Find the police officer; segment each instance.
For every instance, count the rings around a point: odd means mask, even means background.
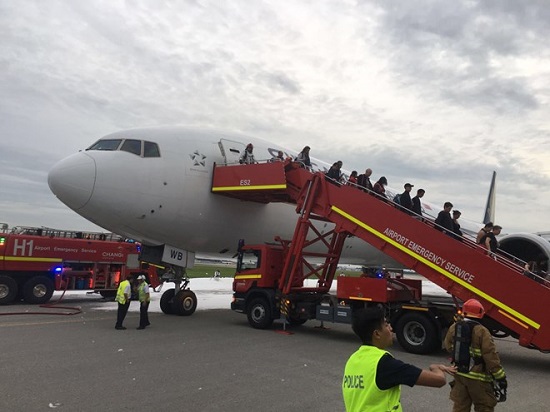
[[[115,300],[118,302],[117,321],[114,329],[121,330],[127,329],[122,325],[129,308],[131,295],[131,287],[129,279],[132,275],[128,274],[125,280],[119,283],[119,284]]]
[[[140,304],[140,323],[138,328],[136,329],[140,330],[145,329],[145,327],[150,325],[148,317],[148,309],[150,302],[150,297],[149,286],[146,281],[146,278],[143,274],[138,276],[138,297]]]
[[[446,384],[445,373],[454,374],[455,367],[438,364],[430,365],[429,370],[424,370],[396,359],[385,349],[393,343],[393,335],[391,326],[385,319],[383,309],[378,307],[357,310],[353,315],[352,324],[353,330],[362,341],[362,345],[349,359],[346,364],[342,386],[344,402],[347,411],[402,411],[400,400],[401,391],[400,385],[405,384],[411,387],[415,385],[435,387],[442,387]]]
[[[461,319],[450,327],[444,341],[445,348],[452,354],[452,358],[457,370],[450,394],[450,398],[454,403],[453,412],[470,412],[472,403],[476,412],[492,412],[497,403],[497,397],[495,393],[495,387],[500,397],[499,401],[504,401],[506,397],[507,383],[506,376],[501,364],[493,339],[488,329],[473,319],[480,319],[484,316],[485,311],[481,303],[475,299],[468,299],[463,305]]]

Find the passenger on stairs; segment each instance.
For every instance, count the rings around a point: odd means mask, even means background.
[[[334,163],[326,174],[327,180],[331,183],[338,185],[340,185],[342,179],[341,168],[343,164],[342,161],[338,161]]]
[[[347,183],[348,185],[357,187],[357,171],[353,170],[355,171],[352,171],[348,179]]]
[[[460,238],[461,237],[464,235],[460,229],[461,226],[458,222],[459,217],[460,219],[461,213],[460,211],[455,209],[452,214],[453,222],[453,231],[456,236]]]
[[[417,195],[411,199],[412,201],[412,210],[416,215],[421,216],[422,216],[422,211],[421,200],[420,200],[424,195],[426,190],[422,189],[418,189],[417,191]]]
[[[373,186],[370,180],[370,176],[372,175],[372,170],[369,168],[367,168],[364,174],[359,175],[357,179],[357,183],[359,187],[368,192],[372,192],[373,190]]]
[[[453,206],[452,202],[444,202],[444,210],[440,211],[435,221],[436,229],[453,236],[453,227],[454,229],[453,222],[450,212]]]
[[[492,256],[497,252],[499,245],[499,241],[495,238],[501,233],[502,227],[498,225],[494,225],[492,231],[488,232],[482,239],[482,245],[484,245],[487,250],[487,255]]]
[[[404,212],[409,213],[409,211],[412,211],[413,204],[410,195],[413,185],[407,182],[404,186],[404,191],[399,197],[399,204],[401,208]]]
[[[476,239],[476,243],[478,244],[482,244],[482,240],[488,233],[492,231],[493,227],[493,222],[487,222],[483,228],[481,228],[477,235]]]
[[[252,143],[249,143],[241,154],[239,161],[240,164],[252,164],[257,163],[254,157],[253,151],[253,147]]]
[[[298,154],[295,160],[296,162],[300,162],[302,165],[302,167],[304,167],[311,171],[312,168],[309,153],[310,152],[310,148],[309,146],[305,146],[302,151]]]
[[[381,199],[386,200],[387,198],[385,191],[385,187],[388,183],[386,178],[387,177],[383,176],[378,179],[378,181],[373,185],[373,190]]]

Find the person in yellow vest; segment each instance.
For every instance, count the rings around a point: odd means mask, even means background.
[[[396,359],[386,350],[393,342],[393,334],[391,326],[385,318],[383,309],[379,307],[373,307],[358,310],[354,313],[352,321],[352,329],[362,342],[362,346],[350,357],[346,363],[342,385],[343,395],[346,411],[351,412],[362,411],[383,412],[388,411],[397,412],[402,411],[400,399],[401,391],[400,385],[439,387],[444,386],[446,382],[445,373],[454,374],[456,367],[439,364],[431,364],[428,370],[424,370]]]
[[[122,325],[128,311],[130,305],[131,291],[131,287],[130,280],[131,276],[129,273],[126,277],[126,279],[119,283],[119,284],[115,300],[118,302],[117,321],[114,329],[121,330],[127,329]]]
[[[139,275],[137,279],[139,284],[138,287],[138,297],[140,304],[140,323],[138,328],[136,329],[141,330],[150,325],[148,317],[148,309],[150,301],[150,297],[149,286],[146,281],[146,277],[143,275]]]
[[[461,318],[449,328],[444,341],[445,349],[451,353],[453,361],[457,367],[457,371],[451,386],[450,399],[454,402],[453,412],[469,412],[473,403],[476,412],[493,412],[497,402],[505,402],[507,393],[507,382],[505,372],[501,365],[494,341],[488,329],[474,319],[481,319],[485,313],[484,307],[477,299],[470,299],[463,303]]]

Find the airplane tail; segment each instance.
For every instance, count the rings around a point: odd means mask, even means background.
[[[495,216],[495,208],[496,186],[496,171],[493,171],[493,173],[490,187],[486,205],[483,219],[483,223],[494,222]]]

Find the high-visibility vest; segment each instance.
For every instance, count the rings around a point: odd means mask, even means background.
[[[127,303],[127,301],[124,292],[126,288],[130,286],[130,282],[127,280],[123,280],[125,281],[120,282],[117,292],[115,300],[121,304],[123,305]]]
[[[362,345],[349,359],[346,364],[342,386],[344,402],[348,412],[364,411],[375,412],[384,412],[388,411],[397,412],[401,412],[402,408],[400,402],[401,389],[399,385],[386,390],[379,389],[376,384],[376,373],[379,360],[388,352],[369,345]]]
[[[150,302],[150,294],[148,297],[148,295],[145,291],[146,282],[145,281],[141,283],[138,288],[138,294],[139,302]]]

